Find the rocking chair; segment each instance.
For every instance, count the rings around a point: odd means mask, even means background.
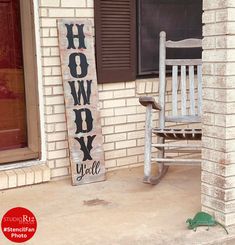
[[[187,39],[179,41],[166,41],[166,32],[160,32],[159,58],[159,103],[156,102],[153,97],[140,97],[139,100],[140,104],[146,107],[145,139],[144,166],[144,183],[157,184],[167,172],[169,165],[180,164],[200,164],[201,160],[197,158],[190,159],[185,157],[177,158],[179,157],[170,158],[166,156],[167,151],[176,150],[179,152],[187,150],[191,152],[195,151],[200,153],[201,144],[191,144],[200,141],[202,133],[201,128],[191,128],[192,123],[201,123],[202,105],[202,64],[201,59],[166,59],[166,48],[202,48],[202,43],[201,39]],[[171,93],[172,101],[172,113],[166,112],[166,66],[171,68],[172,72],[172,89]],[[153,109],[159,111],[159,127],[152,127],[152,113]],[[152,170],[151,163],[153,162],[158,163],[158,172],[157,176],[152,176],[151,172]],[[185,128],[173,127],[166,127],[167,122],[175,123],[176,126],[179,123],[184,123]],[[186,141],[186,144],[177,144],[171,142],[177,140]],[[157,156],[154,156],[153,148],[157,148]],[[157,143],[153,143],[153,136],[157,137]],[[180,72],[180,76],[178,77],[179,72]]]

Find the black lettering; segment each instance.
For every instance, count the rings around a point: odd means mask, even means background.
[[[92,167],[92,175],[96,175],[100,173],[101,169],[100,168],[100,161],[96,162],[98,161],[94,161]]]
[[[84,82],[83,80],[79,80],[77,81],[78,85],[78,92],[76,92],[75,83],[75,81],[70,81],[68,82],[70,86],[72,96],[73,96],[74,101],[74,105],[81,105],[81,95],[83,99],[83,104],[86,105],[86,104],[90,104],[91,86],[92,80],[87,80],[86,83],[87,83],[86,92],[84,86]]]
[[[71,53],[69,57],[69,63],[68,67],[70,68],[70,74],[75,78],[82,78],[86,76],[87,74],[89,64],[87,62],[86,56],[82,53]],[[80,59],[80,62],[81,72],[79,75],[77,72],[77,66],[76,59],[77,55]]]
[[[101,171],[100,166],[100,161],[94,161],[91,167],[87,168],[86,164],[76,164],[76,170],[78,175],[77,180],[77,181],[81,181],[85,175],[98,175],[100,172]]]
[[[83,29],[84,25],[85,24],[78,25],[80,24],[76,24],[78,32],[78,34],[76,35],[73,34],[73,24],[65,24],[65,25],[67,29],[67,36],[66,36],[68,41],[68,45],[67,49],[76,49],[75,45],[74,44],[74,38],[78,38],[79,42],[79,44],[78,49],[86,49],[85,42],[85,37]]]
[[[78,110],[76,109],[72,110],[75,112],[75,122],[77,127],[76,134],[81,133],[87,133],[91,131],[93,127],[93,121],[92,114],[90,110],[86,108],[83,108]],[[83,127],[82,112],[86,112],[85,113],[86,129],[83,129]]]
[[[83,152],[84,155],[83,160],[84,161],[88,160],[92,160],[92,158],[90,154],[90,152],[93,147],[92,148],[92,143],[94,139],[97,136],[95,135],[91,136],[88,136],[87,139],[87,145],[85,145],[84,138],[85,137],[79,137],[81,138],[75,137],[75,138],[79,143],[80,144],[80,148]]]
[[[85,174],[87,175],[88,173],[90,176],[91,172],[91,169],[89,168],[85,170]]]
[[[82,164],[81,164],[79,169],[79,164],[76,164],[76,170],[78,175],[77,180],[77,181],[81,181],[85,174],[84,173],[84,167],[86,170],[86,163],[85,166]]]

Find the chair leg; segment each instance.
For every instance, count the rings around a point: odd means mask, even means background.
[[[166,173],[168,169],[168,166],[164,166],[164,163],[159,163],[159,167],[158,174],[157,176],[152,176],[151,173],[151,163],[152,143],[152,106],[151,104],[146,107],[146,114],[145,133],[145,150],[144,154],[145,158],[144,163],[144,175],[143,182],[145,183],[152,184],[156,185],[155,184],[159,183]],[[161,159],[164,155],[164,150],[163,148],[158,152],[158,155]],[[159,143],[163,143],[164,139],[161,137],[159,137],[158,140]]]
[[[145,183],[149,183],[149,180],[151,176],[151,154],[152,136],[152,115],[152,106],[151,104],[146,107],[146,114],[145,133],[145,143],[144,162],[144,177],[143,182]]]
[[[169,166],[165,166],[164,163],[158,163],[158,172],[157,176],[153,176],[149,179],[149,183],[153,185],[154,185],[158,184],[165,175],[167,173]],[[158,158],[164,158],[165,152],[164,153],[164,148],[160,148],[162,149],[159,149],[158,154]],[[163,144],[164,142],[164,138],[160,137],[158,137],[158,143],[159,143]]]
[[[157,176],[153,176],[149,179],[149,183],[153,185],[154,185],[158,184],[165,175],[167,172],[169,168],[169,166],[165,166],[164,164],[160,164],[163,165],[161,169],[161,171],[160,169]]]

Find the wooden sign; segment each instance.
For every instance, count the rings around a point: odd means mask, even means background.
[[[87,19],[81,20],[58,20],[59,39],[60,53],[64,92],[68,132],[68,136],[72,177],[72,183],[75,185],[105,180],[105,175],[104,156],[100,117],[97,84],[95,61],[94,48],[93,26],[92,21]]]

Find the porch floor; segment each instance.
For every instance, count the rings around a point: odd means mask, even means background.
[[[206,227],[199,227],[197,232],[187,229],[185,221],[188,217],[193,217],[196,212],[200,210],[200,167],[171,167],[162,182],[156,186],[147,185],[142,183],[143,167],[115,171],[107,173],[107,181],[80,186],[71,186],[70,179],[65,179],[38,185],[3,191],[0,194],[0,220],[6,211],[13,207],[20,206],[30,209],[35,214],[38,224],[38,229],[33,238],[25,244],[42,245],[78,245],[93,244],[111,245],[162,244],[166,245],[193,244],[235,244],[235,232],[235,228],[229,228],[230,235],[226,235],[225,231],[220,227],[211,227],[209,231],[206,231]],[[0,232],[0,244],[4,245],[12,244]]]

